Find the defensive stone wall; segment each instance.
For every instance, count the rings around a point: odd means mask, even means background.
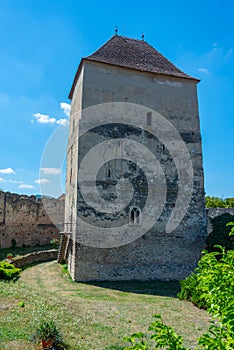
[[[12,263],[13,263],[15,267],[20,268],[35,263],[44,262],[54,260],[57,258],[57,250],[55,249],[50,249],[52,250],[44,251],[40,251],[32,253],[27,254],[23,256],[16,257],[12,259]]]
[[[54,238],[59,238],[59,228],[54,225],[54,223],[61,224],[61,230],[63,225],[65,196],[63,195],[57,199],[53,198],[48,198],[38,199],[34,196],[30,196],[14,194],[7,192],[0,191],[0,248],[7,248],[12,246],[12,240],[16,241],[17,246],[28,245],[33,246],[47,244]],[[234,216],[234,208],[207,208],[208,234],[212,231],[212,225],[210,219],[221,215],[227,213]],[[46,210],[42,202],[46,203]],[[51,216],[54,218],[52,223]]]
[[[0,191],[0,248],[6,248],[11,247],[15,242],[17,246],[32,246],[49,244],[52,238],[59,238],[59,229],[57,224],[62,224],[64,220],[64,208],[65,196],[62,196],[57,199],[51,198],[36,198],[36,196],[29,196]],[[53,223],[51,219],[51,213],[53,213]]]
[[[207,230],[209,235],[211,233],[213,229],[211,221],[211,219],[215,219],[214,218],[227,213],[231,215],[234,215],[234,208],[207,208]]]

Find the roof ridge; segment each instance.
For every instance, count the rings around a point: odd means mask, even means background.
[[[199,80],[188,75],[181,70],[168,59],[164,56],[145,40],[136,39],[118,35],[119,34],[114,34],[111,38],[90,55],[82,59],[74,80],[69,96],[71,99],[80,70],[83,60],[93,61],[120,67],[137,70],[140,72],[145,72],[178,78],[189,79],[199,83]]]

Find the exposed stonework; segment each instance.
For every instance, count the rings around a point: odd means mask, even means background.
[[[15,267],[19,268],[35,263],[45,262],[49,261],[54,260],[57,258],[57,251],[56,249],[53,249],[45,251],[40,251],[27,254],[23,256],[15,257],[11,260]]]
[[[50,219],[50,213],[53,213],[54,222],[57,224],[63,222],[64,212],[64,195],[59,199],[47,198],[43,198],[43,201],[46,201],[46,211],[44,208],[42,199],[38,199],[34,196],[29,196],[9,193],[0,191],[0,248],[7,248],[12,246],[12,240],[16,241],[17,246],[23,246],[21,245],[32,246],[41,245],[50,243],[51,239],[55,238],[59,238],[59,230]]]
[[[227,213],[234,216],[234,208],[207,208],[207,231],[209,235],[212,232],[213,228],[211,221],[213,219],[216,217],[220,216]]]
[[[126,41],[126,46],[134,45],[134,55],[140,62],[134,62],[134,66],[125,64],[131,59],[132,46],[128,50],[122,47],[121,40],[114,38],[115,46],[111,53],[111,59],[115,54],[118,60],[109,60],[109,51],[105,54],[105,44],[98,60],[82,59],[69,96],[72,97],[70,127],[70,136],[67,157],[67,190],[65,210],[65,222],[70,223],[70,246],[68,256],[69,271],[74,280],[121,280],[180,279],[190,274],[199,260],[206,236],[206,223],[201,142],[196,85],[198,81],[193,78],[166,73],[162,70],[157,71],[157,67],[148,71],[137,69],[137,63],[147,62],[157,66],[158,60],[153,61],[144,56],[145,45],[140,44],[133,40]],[[161,214],[153,227],[141,237],[122,246],[110,248],[94,247],[81,243],[82,237],[90,238],[99,227],[109,228],[126,226],[126,236],[130,235],[131,228],[141,226],[141,216],[147,199],[149,185],[142,169],[132,161],[121,158],[110,160],[100,167],[96,180],[96,185],[100,198],[110,203],[117,198],[117,183],[122,179],[128,179],[134,191],[133,200],[118,212],[99,212],[86,201],[81,192],[80,187],[90,188],[85,176],[81,181],[79,177],[82,162],[89,151],[107,140],[123,139],[123,141],[118,144],[110,141],[107,147],[114,147],[116,155],[134,151],[125,141],[129,139],[144,145],[159,163],[166,179],[166,196]],[[178,168],[166,146],[145,129],[157,132],[157,124],[151,125],[152,110],[160,114],[164,120],[178,131],[189,153],[193,169],[193,191],[187,212],[174,231],[167,233],[166,226],[177,200],[178,190]],[[93,128],[82,134],[86,124],[86,108],[112,102],[120,102],[125,103],[130,116],[131,104],[138,105],[142,113],[136,114],[125,124],[115,120],[115,112],[105,111],[99,115],[92,112]],[[95,122],[104,115],[109,122],[99,127],[95,127]],[[186,174],[188,170],[187,165],[181,162],[182,171]],[[164,135],[169,142],[174,142],[169,133]],[[128,193],[127,189],[119,200],[123,202]],[[168,61],[160,60],[167,71]],[[87,170],[87,176],[94,171],[91,166]],[[157,205],[157,191],[155,191],[155,208]],[[84,222],[90,225],[83,231]],[[119,61],[118,51],[122,55]],[[183,208],[183,199],[179,205]],[[149,163],[145,163],[146,169]]]

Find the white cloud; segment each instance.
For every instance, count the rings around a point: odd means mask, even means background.
[[[35,180],[35,183],[40,184],[50,183],[50,181],[49,180],[44,178],[39,178],[41,179]]]
[[[45,124],[51,124],[56,123],[56,119],[54,118],[52,118],[48,115],[42,114],[40,113],[36,113],[32,116],[34,116],[38,123]]]
[[[61,169],[59,168],[41,168],[40,171],[45,174],[54,175],[59,175],[61,173]]]
[[[202,73],[208,74],[208,69],[206,68],[199,68],[198,71]]]
[[[21,184],[17,187],[20,189],[31,189],[35,188],[35,186],[26,184]]]
[[[64,126],[67,126],[69,123],[68,119],[64,118],[57,119],[46,114],[36,113],[33,115],[37,122],[41,124],[56,124]],[[67,117],[68,116],[70,115],[70,105],[66,103],[63,102],[59,104],[61,108]],[[35,120],[31,120],[32,124],[34,121]]]
[[[16,173],[13,169],[8,167],[9,168],[1,169],[0,168],[0,173],[3,174],[16,174]]]
[[[10,183],[23,184],[23,181],[19,181],[13,180],[10,179],[9,181]]]
[[[0,182],[6,182],[6,180],[0,177]]]
[[[57,119],[57,124],[65,126],[67,126],[69,123],[68,119],[62,118],[58,120]]]
[[[60,103],[60,107],[63,111],[64,113],[68,118],[70,115],[71,105],[67,103],[63,102]]]

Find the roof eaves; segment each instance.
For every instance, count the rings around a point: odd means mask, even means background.
[[[108,65],[127,69],[131,70],[144,72],[159,75],[171,77],[170,76],[177,78],[183,79],[196,81],[198,84],[201,80],[200,79],[190,76],[186,74],[185,76],[181,76],[171,73],[171,72],[167,74],[168,73],[159,72],[155,72],[148,70],[144,70],[139,67],[137,68],[136,66],[136,68],[124,66],[120,64],[110,63],[102,61],[87,57],[88,58],[83,58],[82,60],[99,63]]]
[[[141,69],[140,67],[136,68],[132,67],[128,67],[120,64],[112,63],[105,62],[94,58],[91,58],[92,55],[87,57],[81,59],[81,60],[74,78],[73,83],[68,96],[68,97],[71,101],[72,99],[76,84],[78,80],[83,64],[84,61],[94,62],[104,64],[111,66],[119,67],[136,71],[139,71],[154,74],[182,79],[190,80],[194,81],[199,84],[200,80],[200,79],[195,78],[186,74],[184,75],[174,74],[171,72],[167,74],[168,73],[162,72],[154,72],[149,70]]]

